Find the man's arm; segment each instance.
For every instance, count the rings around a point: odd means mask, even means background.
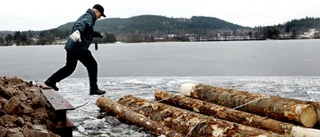
[[[102,38],[103,37],[102,33],[94,31],[93,36],[94,37]]]

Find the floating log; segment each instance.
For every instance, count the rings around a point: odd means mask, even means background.
[[[313,127],[317,122],[318,118],[318,114],[313,105],[292,100],[285,99],[277,96],[272,96],[268,95],[258,94],[232,89],[227,89],[200,84],[183,84],[180,90],[181,94],[205,101],[211,102],[213,103],[231,108],[238,109],[248,112],[257,114],[262,116],[266,116],[274,119],[290,123],[298,124],[302,125],[306,127]]]
[[[190,98],[180,95],[176,95],[172,93],[167,92],[163,90],[157,90],[155,93],[155,98],[160,101],[168,104],[197,112],[208,115],[216,117],[241,124],[250,126],[267,130],[281,134],[284,134],[296,136],[304,136],[304,137],[316,135],[320,135],[320,130],[310,130],[307,128],[300,127],[290,123],[287,123],[264,117],[250,113],[232,109],[204,101]]]
[[[212,117],[182,109],[154,101],[150,101],[129,95],[126,95],[118,101],[118,103],[128,107],[137,112],[144,115],[153,120],[159,122],[159,123],[183,134],[187,136],[197,137],[202,136],[208,137],[235,136],[252,136],[250,137],[257,136],[282,136],[282,135],[256,128],[247,126],[218,119]]]
[[[170,129],[169,128],[157,123],[157,122],[151,120],[142,115],[135,112],[128,108],[117,103],[106,97],[102,96],[100,96],[97,100],[96,105],[102,110],[112,115],[116,115],[119,120],[127,122],[129,124],[134,124],[140,127],[142,127],[146,130],[152,131],[151,132],[151,133],[158,136],[163,135],[167,136],[168,137],[183,137],[183,135],[177,132]]]

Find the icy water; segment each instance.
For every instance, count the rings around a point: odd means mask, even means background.
[[[180,85],[184,83],[202,83],[227,88],[232,88],[259,93],[267,94],[312,101],[320,101],[320,77],[221,77],[217,77],[119,77],[101,78],[99,79],[100,87],[107,90],[106,96],[114,100],[118,100],[122,96],[130,94],[147,99],[152,100],[154,99],[154,94],[155,90],[160,89],[176,93],[179,92]],[[99,108],[94,104],[98,96],[88,96],[88,86],[87,79],[81,78],[72,78],[66,80],[59,85],[62,90],[60,93],[72,104],[76,106],[88,101],[91,103],[68,113],[68,115],[75,124],[78,125],[78,129],[74,133],[75,136],[94,136],[133,137],[142,137],[151,136],[151,135],[134,126],[130,126],[119,122],[116,118],[108,116],[101,119],[96,118],[99,114]]]
[[[164,43],[115,44],[107,44],[99,45],[99,50],[95,51],[93,45],[91,48],[92,53],[95,57],[99,65],[99,73],[98,84],[100,88],[107,91],[106,96],[116,101],[123,96],[130,94],[151,100],[154,99],[154,94],[155,90],[160,89],[166,90],[171,92],[178,93],[180,86],[184,83],[202,83],[226,88],[230,88],[266,94],[312,101],[320,101],[320,66],[319,62],[320,56],[320,40],[291,40],[289,41],[253,41],[231,42],[203,42],[181,43],[172,42]],[[84,68],[80,62],[75,72],[69,77],[58,84],[60,88],[59,94],[68,100],[72,105],[77,106],[87,102],[88,104],[73,111],[68,112],[68,117],[79,127],[73,132],[74,136],[82,137],[87,136],[126,137],[142,137],[153,136],[138,127],[121,123],[115,117],[106,116],[99,118],[99,108],[95,105],[96,99],[100,96],[89,96],[89,88],[87,74]],[[43,81],[55,71],[64,65],[65,61],[65,52],[62,45],[57,46],[39,46],[17,47],[0,47],[0,76],[17,76],[25,80]]]

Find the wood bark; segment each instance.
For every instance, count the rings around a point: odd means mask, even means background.
[[[316,134],[320,135],[320,130],[311,130],[311,131],[307,128],[300,127],[290,123],[287,123],[272,119],[249,113],[242,111],[232,109],[201,100],[193,99],[188,97],[167,92],[163,90],[157,90],[155,93],[155,97],[158,101],[182,108],[190,110],[204,114],[216,117],[241,124],[250,126],[267,130],[281,134],[291,135],[295,136],[298,132],[299,135],[308,136],[312,133],[312,135]],[[300,132],[301,131],[308,131],[306,132]],[[297,130],[299,128],[299,133]]]
[[[201,100],[210,102],[231,108],[238,109],[248,112],[257,114],[262,116],[266,116],[274,119],[290,123],[302,125],[306,127],[312,127],[316,124],[318,119],[318,115],[316,110],[313,105],[294,100],[291,100],[276,96],[272,96],[254,93],[232,89],[227,89],[208,85],[198,84],[191,85],[187,83],[186,85],[182,85],[180,90],[182,94]]]
[[[183,137],[183,135],[164,126],[159,124],[156,122],[142,115],[137,113],[126,107],[121,105],[114,101],[106,97],[102,96],[100,96],[97,100],[96,105],[102,110],[112,115],[116,115],[118,119],[125,122],[129,124],[134,124],[137,126],[142,127],[146,130],[151,131],[152,134],[157,135],[157,136],[164,135],[168,137]]]
[[[318,119],[317,123],[316,128],[320,129],[320,102],[308,101],[301,100],[297,99],[286,98],[282,98],[282,99],[287,101],[288,102],[292,101],[302,104],[309,104],[313,106],[316,110],[318,115]]]
[[[117,102],[130,108],[135,111],[151,119],[160,123],[161,124],[179,132],[187,136],[197,137],[202,136],[208,137],[241,136],[282,136],[282,135],[256,128],[230,122],[223,120],[218,119],[189,111],[154,101],[150,101],[129,95],[126,95]]]

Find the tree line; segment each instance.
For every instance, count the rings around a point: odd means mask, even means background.
[[[1,46],[20,45],[50,45],[54,44],[58,41],[61,40],[65,40],[69,37],[70,33],[70,31],[69,30],[51,29],[50,30],[36,31],[16,31],[12,34],[8,34],[3,38],[4,37],[0,37],[0,44]],[[114,34],[109,33],[105,33],[106,36],[100,40],[99,41],[99,42],[106,43],[113,43],[117,41],[114,35]]]
[[[277,39],[296,39],[312,28],[319,30],[320,28],[320,19],[318,18],[308,17],[300,19],[294,19],[285,23],[271,26],[257,26],[253,28],[237,25],[214,17],[194,16],[189,19],[187,18],[171,18],[163,16],[147,15],[142,15],[129,18],[123,18],[125,19],[117,18],[102,20],[95,25],[102,30],[111,32],[116,35],[117,39],[124,42],[141,42],[164,41],[192,41],[215,40],[254,40]],[[319,32],[317,31],[312,38],[319,38]],[[65,27],[69,25],[66,24],[60,27]]]
[[[307,17],[302,19],[295,19],[281,24],[270,26],[259,26],[252,28],[238,25],[216,18],[212,17],[194,16],[189,19],[187,18],[171,18],[163,16],[149,15],[142,15],[129,18],[113,18],[98,20],[95,26],[95,30],[99,30],[106,33],[106,37],[99,41],[103,43],[112,43],[117,41],[126,42],[145,42],[168,41],[194,41],[227,40],[253,40],[276,39],[296,39],[307,31],[312,28],[319,30],[320,28],[320,18]],[[0,37],[0,45],[46,45],[53,44],[58,40],[64,40],[69,37],[70,31],[67,29],[72,27],[73,22],[70,22],[53,29],[41,31],[27,31],[21,32],[17,31],[12,34],[9,34],[5,37]],[[320,38],[320,34],[317,30],[313,38]]]

